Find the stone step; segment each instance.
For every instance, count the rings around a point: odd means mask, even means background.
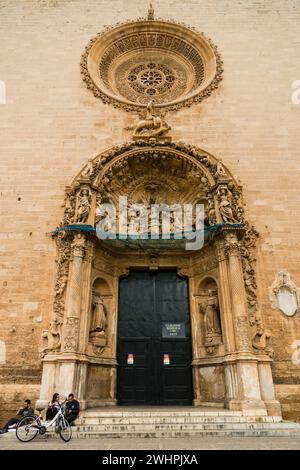
[[[124,431],[128,432],[135,431],[141,432],[164,431],[173,431],[196,430],[233,430],[238,429],[242,430],[253,429],[261,429],[270,430],[279,428],[277,423],[209,423],[205,424],[201,423],[194,424],[188,423],[181,424],[167,423],[151,424],[153,423],[145,423],[141,424],[125,424],[121,425],[115,424],[82,425],[80,426],[74,427],[74,431],[83,432],[97,431],[102,432],[119,432]],[[300,430],[300,426],[294,425],[294,423],[287,422],[287,423],[280,423],[280,429],[291,429]]]
[[[300,436],[300,431],[292,428],[288,429],[280,429],[247,429],[205,430],[194,430],[188,429],[177,431],[173,431],[169,430],[165,431],[160,430],[152,431],[120,431],[116,432],[84,431],[74,431],[72,435],[75,438],[132,438],[165,438],[188,437],[223,437],[227,436],[238,437],[252,437],[257,436],[272,437],[276,436],[279,437]]]
[[[147,423],[155,424],[164,423],[184,424],[185,423],[262,423],[277,423],[281,421],[281,417],[258,417],[254,416],[250,417],[234,416],[212,416],[208,417],[198,416],[166,416],[162,417],[158,416],[147,417]],[[86,416],[77,420],[76,424],[81,425],[100,425],[107,424],[111,425],[118,424],[118,425],[125,424],[142,424],[146,421],[144,417],[113,417],[115,416],[96,417]]]
[[[241,411],[176,411],[114,411],[108,410],[98,411],[90,410],[86,410],[80,414],[83,416],[90,417],[139,417],[143,418],[148,417],[155,417],[186,416],[184,417],[195,416],[207,417],[222,416],[233,417],[244,416]],[[262,416],[262,413],[253,413],[246,416]]]
[[[72,434],[73,438],[89,439],[96,438],[165,438],[188,437],[223,437],[227,436],[236,437],[250,437],[255,436],[276,437],[300,436],[300,424],[284,421],[280,423],[243,423],[207,424],[197,424],[193,425],[189,424],[178,425],[170,424],[153,425],[146,423],[136,426],[132,425],[116,426],[102,425],[76,426],[72,427]],[[45,439],[58,438],[58,435],[53,430],[49,430],[44,436],[37,436],[38,440]],[[11,432],[1,435],[0,439],[16,439],[15,430]]]

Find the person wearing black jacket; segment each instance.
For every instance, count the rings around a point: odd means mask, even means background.
[[[31,401],[27,398],[24,402],[24,407],[20,409],[19,410],[16,416],[16,417],[11,418],[4,426],[0,431],[1,435],[3,433],[9,432],[8,431],[10,427],[14,428],[18,424],[21,419],[22,418],[26,416],[34,415],[34,411],[32,407],[31,406]]]
[[[71,424],[77,419],[80,409],[79,403],[78,401],[74,399],[74,394],[72,393],[71,392],[68,396],[68,398],[66,404],[67,411],[66,418],[70,425]]]

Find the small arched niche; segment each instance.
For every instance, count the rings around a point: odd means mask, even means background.
[[[199,313],[200,317],[199,319],[201,335],[201,345],[203,349],[203,353],[211,355],[219,353],[219,348],[223,343],[221,319],[219,301],[217,281],[211,277],[206,277],[200,281],[198,290],[200,299],[199,304]]]

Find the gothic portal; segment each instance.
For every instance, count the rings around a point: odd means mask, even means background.
[[[81,68],[84,81],[95,97],[118,108],[121,112],[136,113],[136,123],[131,140],[113,147],[90,159],[66,190],[64,218],[52,235],[57,245],[57,268],[52,319],[49,328],[43,332],[42,361],[43,367],[40,403],[44,405],[55,390],[67,394],[72,390],[79,398],[83,408],[105,405],[135,404],[218,406],[238,410],[257,410],[262,414],[281,414],[280,405],[275,399],[271,367],[273,351],[269,344],[270,334],[265,330],[256,294],[256,246],[257,232],[245,216],[242,189],[220,159],[191,144],[172,141],[172,131],[165,113],[201,102],[216,90],[222,79],[222,62],[215,45],[201,34],[175,22],[156,20],[151,9],[148,18],[125,23],[109,29],[91,40],[82,57]],[[96,228],[100,221],[99,204],[118,206],[120,198],[126,198],[129,203],[149,207],[153,204],[204,206],[205,235],[203,249],[187,250],[181,240],[132,240],[119,238],[103,240],[97,236]],[[176,223],[173,219],[170,232],[176,232]],[[157,384],[154,394],[153,383]]]

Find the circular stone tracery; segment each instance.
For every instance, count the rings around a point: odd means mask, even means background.
[[[127,79],[129,84],[135,93],[142,95],[135,97],[142,103],[149,102],[149,96],[155,97],[157,103],[162,102],[166,93],[171,93],[178,78],[176,72],[166,65],[157,63],[149,62],[151,63],[143,63],[130,69]]]
[[[218,85],[222,77],[222,63],[215,46],[208,39],[183,25],[167,21],[155,20],[156,21],[139,20],[117,26],[90,41],[85,53],[82,58],[81,69],[83,78],[96,97],[100,98],[105,102],[129,111],[139,111],[146,106],[151,98],[155,100],[156,106],[172,110],[176,110],[184,106],[189,106],[194,102],[198,102],[210,94]]]

